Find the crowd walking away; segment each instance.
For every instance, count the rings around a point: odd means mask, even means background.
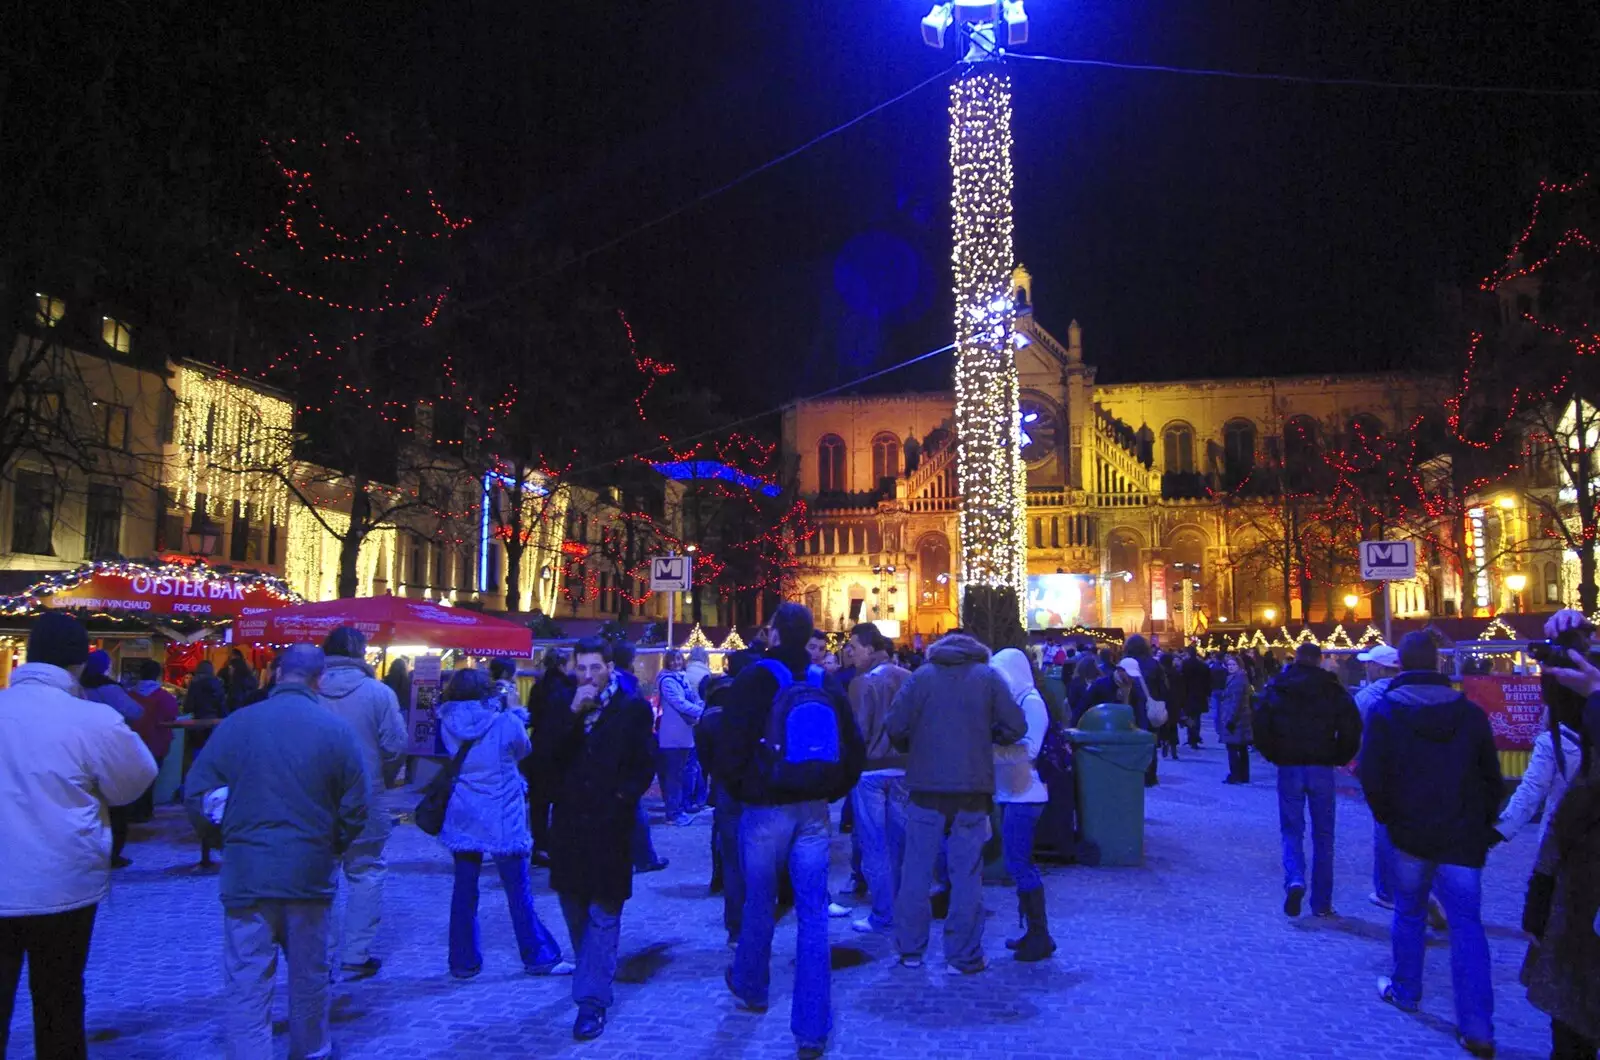
[[[131,861],[129,826],[152,818],[156,777],[183,711],[192,719],[180,795],[221,903],[223,1050],[237,1060],[274,1057],[277,968],[287,967],[288,1053],[295,1060],[336,1055],[329,1010],[333,993],[383,988],[385,881],[401,774],[422,795],[411,817],[449,867],[448,929],[437,952],[439,976],[462,991],[493,988],[479,976],[514,959],[546,989],[570,992],[573,1039],[590,1042],[629,1014],[615,990],[625,933],[649,939],[659,928],[628,910],[638,878],[670,867],[655,849],[646,793],[659,791],[662,825],[709,845],[708,914],[721,917],[718,966],[733,1020],[759,1018],[789,983],[789,1029],[799,1058],[823,1057],[835,1036],[831,924],[837,919],[892,976],[983,976],[998,957],[1023,967],[1069,960],[1086,939],[1051,928],[1049,863],[1098,865],[1102,854],[1078,814],[1086,771],[1073,747],[1121,725],[1135,752],[1120,768],[1135,795],[1179,766],[1230,804],[1251,805],[1243,790],[1275,785],[1274,812],[1251,821],[1281,855],[1281,889],[1262,887],[1273,916],[1333,918],[1341,789],[1363,795],[1373,817],[1371,899],[1388,917],[1387,952],[1372,1009],[1419,1010],[1429,932],[1448,945],[1456,1043],[1469,1056],[1495,1056],[1495,995],[1482,883],[1497,846],[1527,829],[1538,838],[1527,872],[1521,989],[1549,1019],[1552,1058],[1595,1060],[1600,1033],[1600,775],[1591,735],[1600,731],[1600,667],[1589,652],[1594,630],[1576,611],[1556,614],[1546,633],[1570,650],[1540,677],[1549,719],[1509,800],[1489,719],[1444,671],[1437,641],[1423,631],[1360,651],[1367,679],[1352,694],[1316,643],[1302,643],[1283,664],[1269,651],[1167,652],[1152,638],[990,646],[958,628],[905,652],[871,622],[827,635],[804,605],[784,602],[744,649],[715,658],[594,637],[549,650],[530,676],[506,658],[447,671],[438,695],[436,753],[408,762],[412,673],[396,659],[380,681],[365,637],[350,626],[276,652],[261,681],[243,654],[197,668],[180,700],[149,659],[119,682],[79,621],[58,612],[40,616],[0,706],[0,937],[0,1055],[4,1055],[20,975],[28,967],[37,1057],[87,1057],[85,972],[99,908]],[[511,939],[484,937],[479,898],[484,861],[492,861],[510,918]],[[985,875],[1015,889],[1015,928],[988,946]],[[774,941],[787,912],[794,912],[794,975],[773,982]],[[850,894],[832,890],[834,834],[850,831]],[[1253,781],[1253,758],[1274,767]]]

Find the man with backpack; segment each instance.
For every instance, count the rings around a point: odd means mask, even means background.
[[[779,869],[785,863],[791,872],[797,918],[797,956],[791,1024],[801,1060],[820,1058],[832,1026],[828,931],[829,803],[844,797],[855,786],[866,757],[860,732],[844,699],[809,679],[806,644],[813,631],[811,610],[790,601],[779,606],[771,622],[774,643],[765,657],[746,666],[728,691],[720,777],[742,806],[740,840],[746,897],[734,961],[724,977],[740,1008],[760,1013],[767,1008]]]
[[[945,922],[945,958],[950,974],[972,974],[988,968],[982,949],[983,917],[981,879],[983,847],[990,834],[990,810],[995,787],[993,745],[1013,745],[1027,733],[1026,719],[1001,674],[989,665],[990,650],[969,635],[949,633],[928,650],[928,660],[902,686],[892,704],[886,728],[891,743],[904,753],[908,794],[906,848],[893,917],[901,965],[920,968],[928,941],[931,910],[928,896],[941,844],[948,835],[948,867],[951,886],[950,906]]]

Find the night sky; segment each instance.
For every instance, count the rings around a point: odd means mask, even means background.
[[[1232,82],[1015,62],[1018,257],[1033,271],[1040,319],[1059,335],[1077,317],[1102,380],[1407,367],[1440,346],[1438,289],[1469,283],[1493,267],[1525,218],[1538,176],[1587,170],[1600,128],[1600,102]],[[483,224],[582,254],[953,64],[956,55],[923,48],[916,27],[928,4],[899,0],[807,4],[392,2],[330,6],[291,29],[262,27],[282,66],[273,75],[313,80],[371,105],[418,116],[456,144],[456,169],[437,181]],[[714,384],[735,409],[818,390],[949,341],[946,91],[937,83],[823,145],[575,267],[628,312],[643,343]],[[1589,2],[1468,3],[1031,0],[1034,39],[1022,50],[1066,56],[1343,77],[1594,88],[1600,5]],[[947,386],[947,360],[893,377],[895,387]]]

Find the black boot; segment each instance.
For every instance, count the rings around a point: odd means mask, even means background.
[[[1025,894],[1018,892],[1018,926],[1024,929],[1023,933],[1015,937],[1007,938],[1005,944],[1008,950],[1017,950],[1026,938],[1026,928],[1027,924],[1026,915],[1027,902]]]
[[[1029,962],[1041,961],[1051,956],[1056,950],[1056,945],[1049,933],[1045,905],[1044,892],[1042,888],[1023,893],[1020,897],[1027,922],[1027,931],[1015,951],[1015,957],[1018,961]]]

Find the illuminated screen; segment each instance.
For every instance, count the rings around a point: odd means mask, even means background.
[[[1042,574],[1027,576],[1027,622],[1029,630],[1049,630],[1089,624],[1095,610],[1094,587],[1094,576],[1070,574]]]

